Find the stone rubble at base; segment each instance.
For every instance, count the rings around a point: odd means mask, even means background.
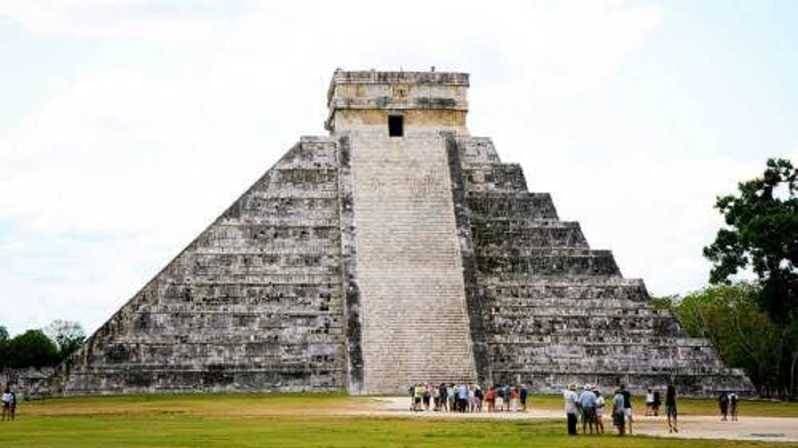
[[[102,326],[52,378],[52,394],[80,394],[197,391],[317,391],[345,389],[354,394],[403,394],[411,383],[428,382],[527,383],[533,391],[553,392],[572,382],[612,387],[622,382],[634,392],[673,381],[682,394],[705,395],[721,389],[753,393],[751,382],[739,370],[726,369],[707,340],[688,338],[668,311],[652,309],[643,281],[623,278],[610,251],[590,249],[578,223],[560,220],[549,193],[530,193],[520,165],[502,163],[490,139],[469,136],[466,126],[468,74],[440,72],[335,72],[328,95],[330,136],[301,138],[273,167]],[[388,136],[387,118],[399,114],[404,120],[403,137]]]

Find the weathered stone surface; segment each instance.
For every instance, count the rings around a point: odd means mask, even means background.
[[[338,146],[332,139],[304,138],[90,338],[68,368],[62,365],[58,386],[64,394],[215,390],[325,390],[346,388],[342,271]]]
[[[51,395],[50,386],[50,379],[53,374],[55,369],[51,367],[47,367],[39,369],[35,368],[15,369],[0,369],[0,388],[9,385],[16,395],[17,401],[33,400],[45,397]]]
[[[739,371],[725,368],[707,340],[686,338],[676,321],[668,312],[653,310],[648,303],[649,297],[641,280],[624,280],[610,252],[590,249],[577,223],[559,221],[550,194],[528,193],[522,176],[512,164],[504,168],[489,139],[462,136],[455,139],[464,173],[481,173],[466,180],[466,195],[477,265],[477,282],[481,287],[482,327],[486,333],[489,368],[491,382],[530,383],[535,390],[554,392],[571,383],[590,383],[612,388],[621,382],[636,392],[652,386],[661,387],[672,380],[685,394],[702,395],[721,389],[733,389],[752,393],[750,381]]]
[[[674,381],[683,393],[706,394],[718,389],[752,390],[750,383],[740,371],[726,369],[706,340],[686,338],[673,316],[651,308],[643,281],[624,279],[610,251],[591,249],[578,223],[560,220],[550,194],[529,192],[521,166],[502,163],[490,139],[470,136],[466,127],[468,75],[459,73],[336,71],[328,95],[330,137],[305,137],[90,338],[69,364],[60,367],[51,385],[62,394],[216,390],[347,390],[351,393],[403,393],[410,383],[432,381],[526,382],[539,391],[555,391],[569,383],[597,383],[610,388],[622,381],[634,391]],[[402,116],[401,136],[389,136],[388,116]]]

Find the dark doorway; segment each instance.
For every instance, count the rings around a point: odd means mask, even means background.
[[[403,116],[397,115],[388,115],[388,119],[389,137],[403,137]]]

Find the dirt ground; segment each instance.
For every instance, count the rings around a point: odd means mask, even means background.
[[[798,418],[776,417],[741,417],[739,421],[734,422],[728,421],[724,422],[715,416],[683,416],[679,418],[679,433],[669,433],[665,417],[648,417],[635,414],[633,424],[633,433],[663,437],[744,440],[771,442],[798,442]],[[521,420],[526,419],[563,419],[563,432],[565,428],[564,414],[553,410],[529,408],[526,412],[469,413],[463,414],[428,411],[420,412],[409,411],[409,399],[405,397],[384,397],[372,399],[370,407],[347,411],[349,415],[387,416],[397,417],[420,418],[495,419]],[[605,417],[605,432],[615,432],[609,419]]]

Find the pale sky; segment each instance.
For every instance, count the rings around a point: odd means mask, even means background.
[[[90,332],[99,326],[259,177],[302,135],[324,135],[325,92],[335,67],[350,69],[463,71],[471,73],[469,125],[472,135],[493,137],[503,161],[522,163],[531,190],[551,192],[562,219],[580,221],[592,248],[612,250],[625,277],[644,278],[652,295],[683,293],[705,286],[710,265],[700,255],[723,221],[712,208],[715,195],[733,192],[738,181],[761,173],[767,157],[798,157],[798,1],[536,2],[319,2],[104,0],[61,1],[7,0],[0,3],[0,322],[13,333],[42,326],[57,318],[80,321]]]

